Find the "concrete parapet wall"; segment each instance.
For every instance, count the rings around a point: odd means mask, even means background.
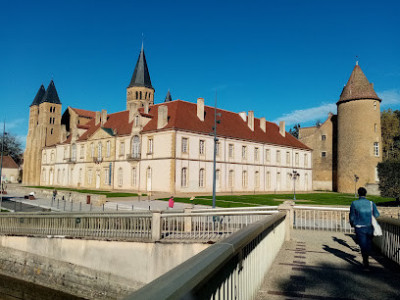
[[[208,244],[178,243],[153,243],[123,242],[57,238],[42,238],[7,236],[0,236],[0,250],[13,249],[25,253],[14,258],[10,257],[15,263],[15,270],[6,274],[15,277],[65,291],[65,285],[68,284],[73,285],[66,291],[73,292],[80,290],[79,282],[81,277],[84,285],[89,285],[90,289],[83,286],[83,292],[88,292],[99,289],[98,285],[105,286],[110,286],[118,282],[118,278],[123,278],[124,285],[116,285],[114,289],[123,291],[134,290],[158,277],[208,247]],[[46,285],[46,278],[59,277],[66,271],[65,264],[75,270],[69,272],[67,281],[59,280],[50,281]],[[44,274],[43,283],[31,273],[37,272],[38,268]],[[26,261],[32,261],[31,265],[27,267],[29,272],[24,275],[24,269],[18,265],[24,265]],[[4,268],[2,263],[0,270]]]

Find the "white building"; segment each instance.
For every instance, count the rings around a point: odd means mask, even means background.
[[[61,119],[64,126],[62,137],[63,142],[43,148],[42,157],[40,185],[77,187],[89,189],[116,190],[125,190],[135,192],[168,192],[172,194],[187,193],[197,193],[204,194],[212,192],[214,137],[210,135],[214,124],[214,107],[204,106],[204,99],[200,98],[194,103],[178,100],[172,101],[169,92],[164,103],[153,105],[154,90],[151,84],[143,49],[142,48],[131,82],[127,90],[127,111],[108,114],[104,109],[100,112],[92,112],[69,107]],[[296,181],[296,191],[312,191],[312,150],[284,131],[284,121],[279,126],[262,118],[256,119],[252,111],[245,113],[235,113],[218,109],[220,123],[217,127],[218,142],[217,147],[216,166],[217,192],[229,193],[246,192],[280,192],[293,190],[293,182],[291,175],[294,170],[300,175]]]

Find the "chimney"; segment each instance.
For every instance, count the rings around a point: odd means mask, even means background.
[[[102,108],[101,115],[101,125],[103,126],[107,121],[107,111],[103,109]]]
[[[197,117],[198,117],[200,121],[204,121],[204,98],[198,98],[197,101]]]
[[[254,111],[249,111],[248,114],[248,125],[251,130],[254,131]]]
[[[240,112],[239,114],[240,116],[243,120],[244,121],[246,122],[247,118],[247,116],[246,112]]]
[[[101,115],[101,113],[97,111],[96,110],[95,117],[95,125],[98,125],[100,121]]]
[[[280,121],[279,124],[279,132],[284,138],[285,136],[285,121]]]
[[[146,101],[144,104],[144,113],[147,114],[149,113],[149,103]]]
[[[157,129],[158,129],[162,128],[166,126],[168,122],[168,107],[165,105],[158,107],[158,114],[157,125]]]
[[[260,127],[261,129],[265,134],[266,130],[266,120],[263,116],[261,119],[260,117]]]

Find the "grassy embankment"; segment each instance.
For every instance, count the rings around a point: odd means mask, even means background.
[[[286,200],[293,200],[293,194],[269,194],[265,195],[236,195],[216,196],[216,206],[221,208],[232,207],[250,207],[267,205],[265,206],[274,206],[282,204]],[[332,193],[311,193],[307,194],[296,194],[296,205],[331,205],[350,206],[351,202],[355,200],[354,194]],[[181,197],[174,198],[176,202],[190,203],[204,205],[212,205],[212,196],[196,196],[192,202],[189,198],[179,198]],[[367,196],[368,199],[375,202],[379,206],[389,206],[394,203],[394,198],[385,198],[377,196]],[[161,200],[168,200],[168,198],[160,199]]]

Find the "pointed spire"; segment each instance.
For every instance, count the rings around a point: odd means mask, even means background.
[[[39,105],[45,93],[46,92],[44,87],[43,84],[42,84],[39,89],[31,105],[29,106],[32,106]]]
[[[369,82],[357,62],[346,85],[344,87],[340,96],[339,102],[362,99],[373,99],[381,101],[381,99],[377,95],[373,88],[373,84]]]
[[[57,91],[54,84],[53,80],[52,79],[40,103],[49,102],[47,103],[61,104]]]
[[[128,87],[144,87],[151,88],[153,89],[148,69],[143,46],[143,41],[140,53],[137,61],[131,81]]]
[[[165,98],[164,102],[168,102],[172,101],[172,97],[169,89],[168,91]]]

